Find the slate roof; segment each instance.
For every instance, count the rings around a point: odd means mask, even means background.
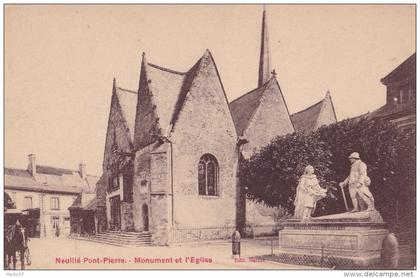
[[[180,72],[166,68],[147,62],[143,55],[143,61],[144,71],[140,74],[146,74],[148,82],[147,84],[148,88],[151,92],[154,106],[155,105],[160,127],[166,137],[178,120],[180,111],[181,111],[188,93],[190,90],[194,80],[203,65],[208,62],[215,63],[209,50],[207,49],[201,58],[186,72]]]
[[[84,208],[84,210],[89,210],[96,211],[96,207],[97,203],[96,195],[95,194],[94,199],[93,197],[89,203],[87,203],[87,204]]]
[[[41,192],[56,192],[69,193],[94,192],[96,183],[99,179],[99,177],[87,175],[85,180],[81,178],[78,171],[73,171],[73,170],[37,165],[36,170],[40,170],[35,177],[31,175],[29,171],[24,169],[6,168],[4,170],[4,174],[5,188],[25,190]]]
[[[260,104],[260,100],[270,81],[257,88],[245,94],[234,100],[229,104],[232,114],[233,119],[237,129],[239,135],[243,135],[244,132],[248,126],[250,120],[251,120],[252,116],[259,105]]]
[[[291,119],[295,128],[295,132],[301,132],[307,134],[311,132],[316,130],[319,126],[325,124],[330,124],[328,123],[319,123],[318,121],[321,115],[324,111],[329,111],[325,110],[331,108],[334,116],[334,123],[337,119],[331,96],[328,90],[324,98],[324,99],[314,104],[303,110],[298,112],[291,115]]]
[[[120,105],[123,116],[127,123],[129,131],[131,138],[132,141],[134,137],[135,121],[136,114],[137,96],[137,92],[119,87],[117,87],[116,90],[116,94],[118,98],[119,105]]]
[[[408,76],[409,75],[415,75],[416,73],[416,53],[414,53],[404,61],[391,72],[383,78],[380,81],[385,85],[392,82],[400,80],[400,79]]]
[[[384,118],[388,117],[392,117],[393,115],[408,114],[414,114],[416,111],[416,101],[411,101],[413,102],[409,102],[400,104],[386,104],[368,114],[368,117],[371,118],[384,117]]]
[[[314,130],[317,120],[322,108],[323,102],[323,100],[320,101],[303,110],[298,112],[291,115],[291,119],[294,126],[296,132],[302,132],[306,133]]]
[[[183,84],[185,79],[186,73],[182,73],[165,68],[149,63],[148,63],[146,68],[148,81],[150,80],[148,86],[152,93],[154,103],[156,106],[157,113],[159,118],[159,126],[165,131],[171,122],[173,113],[178,99],[182,92]]]
[[[92,193],[80,193],[73,203],[69,208],[70,209],[75,209],[79,208],[87,210],[91,210],[95,207],[96,201],[96,194]]]
[[[36,169],[37,173],[51,175],[72,175],[73,173],[73,171],[72,170],[48,166],[36,165]]]

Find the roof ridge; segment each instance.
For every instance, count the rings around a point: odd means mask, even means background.
[[[265,83],[264,84],[249,91],[238,97],[230,102],[230,104],[240,99],[245,96],[250,94],[255,91],[264,87],[266,87],[271,80],[271,79]],[[265,90],[267,88],[264,88],[264,92]]]
[[[133,90],[127,89],[121,87],[117,87],[117,89],[130,93],[136,94],[136,95],[139,93]]]
[[[48,167],[56,169],[65,170],[74,172],[78,172],[78,170],[66,168],[52,166],[46,165],[37,164],[36,166],[44,167]]]
[[[147,65],[153,67],[157,69],[171,73],[181,75],[186,75],[186,73],[184,72],[177,71],[167,68],[154,64],[147,62]]]
[[[4,169],[13,170],[20,170],[27,171],[27,169],[18,168],[10,167],[5,166]]]
[[[409,57],[405,59],[401,62],[390,72],[384,77],[380,79],[381,83],[383,83],[385,82],[399,70],[405,66],[406,66],[413,58],[415,63],[416,61],[416,52],[415,52],[409,56]]]
[[[121,115],[123,120],[122,119],[123,124],[127,130],[128,134],[129,140],[132,144],[134,138],[131,138],[129,123],[128,124],[127,116],[120,102],[120,95],[119,97],[116,91],[115,96],[115,100],[116,108]]]
[[[312,105],[300,111],[296,112],[290,115],[292,116],[302,113],[322,103],[325,99],[324,97],[323,99]]]
[[[170,125],[172,125],[171,129],[173,129],[175,124],[178,120],[179,114],[183,106],[189,90],[197,74],[198,70],[201,66],[202,60],[204,55],[197,60],[197,61],[184,75],[184,79],[182,83],[181,89],[177,98],[170,122]]]

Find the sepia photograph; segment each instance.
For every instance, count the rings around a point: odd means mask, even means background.
[[[395,271],[402,277],[412,277],[416,265],[416,4],[271,4],[4,4],[4,77],[4,86],[3,271],[42,270],[290,270]]]

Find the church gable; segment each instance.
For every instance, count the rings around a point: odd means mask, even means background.
[[[148,84],[154,82],[158,83],[158,81],[151,80],[148,74],[148,65],[146,61],[144,53],[143,52],[143,57],[140,76],[137,105],[135,122],[134,145],[135,150],[138,150],[146,146],[155,141],[156,136],[162,135],[162,131],[159,122],[159,117],[157,116],[156,105],[153,98],[153,93]]]
[[[197,63],[187,74],[184,86],[174,112],[172,124],[174,134],[178,131],[183,133],[188,132],[198,132],[200,133],[218,129],[223,130],[223,133],[228,134],[228,136],[236,139],[236,128],[233,121],[232,116],[224,90],[215,64],[212,55],[207,49],[205,53]],[[182,130],[186,123],[191,127],[187,130]],[[211,135],[215,139],[216,134]]]
[[[334,108],[330,94],[328,90],[324,99],[303,110],[296,113],[292,115],[292,120],[295,127],[296,131],[302,133],[307,134],[316,130],[323,125],[327,125],[338,122],[337,120]]]
[[[125,124],[128,129],[130,137],[130,141],[132,142],[134,138],[135,119],[136,109],[137,96],[137,92],[121,88],[122,87],[117,87],[116,92],[119,109],[122,115],[121,115],[124,120]]]
[[[133,149],[132,138],[131,134],[131,129],[134,129],[133,120],[125,117],[133,116],[133,112],[132,112],[134,104],[129,105],[130,100],[133,101],[136,97],[135,93],[117,87],[114,80],[114,85],[108,122],[105,145],[103,165],[103,171],[106,172],[106,166],[109,159],[112,154],[112,149],[116,148],[120,151],[130,153]],[[122,102],[124,106],[120,106]],[[123,97],[124,94],[129,94]],[[126,108],[124,111],[122,107]],[[124,100],[120,102],[123,98]]]
[[[269,81],[262,86],[255,89],[247,93],[236,99],[229,104],[236,127],[238,131],[239,135],[243,135],[244,131],[247,129],[252,117],[259,106],[262,95],[269,83]]]
[[[180,97],[174,116],[173,130],[169,139],[172,143],[174,194],[176,196],[177,204],[174,214],[175,221],[181,227],[213,227],[234,226],[235,222],[237,151],[236,146],[237,134],[222,84],[219,77],[216,66],[210,52],[208,50],[190,72],[188,90],[183,91],[184,95]],[[206,178],[199,175],[204,168],[207,174]],[[213,168],[207,168],[209,160]],[[201,216],[203,211],[207,212],[205,217]]]
[[[279,85],[275,77],[273,76],[268,83],[267,83],[259,101],[259,104],[251,118],[246,129],[244,130],[243,135],[249,142],[243,146],[243,153],[245,157],[249,157],[252,153],[252,152],[269,143],[273,138],[294,132],[294,128],[290,118],[288,109]]]
[[[332,124],[337,122],[335,111],[332,100],[330,94],[330,92],[328,91],[323,101],[323,104],[320,111],[317,121],[315,125],[315,130],[324,125],[327,125]]]

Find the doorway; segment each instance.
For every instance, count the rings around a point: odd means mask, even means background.
[[[142,209],[143,226],[143,228],[144,231],[149,231],[149,217],[148,206],[145,204],[143,204]]]
[[[118,195],[111,198],[110,199],[110,203],[111,221],[110,226],[111,230],[121,230],[121,213],[120,200],[120,196]]]

